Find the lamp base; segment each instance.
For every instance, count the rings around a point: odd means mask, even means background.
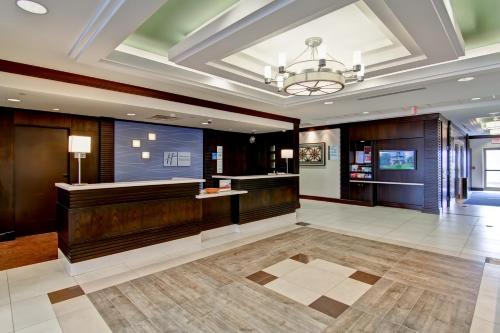
[[[88,185],[88,183],[74,183],[70,185],[74,186],[79,186]]]

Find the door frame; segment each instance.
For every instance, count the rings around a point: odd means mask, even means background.
[[[500,151],[500,147],[498,148],[483,148],[483,172],[484,190],[493,191],[500,191],[500,187],[487,187],[487,171],[499,171],[500,173],[500,169],[491,170],[487,170],[486,167],[486,159],[487,161],[486,155],[487,151],[492,150],[496,150]]]

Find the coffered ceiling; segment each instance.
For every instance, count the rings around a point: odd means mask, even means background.
[[[85,0],[38,0],[50,10],[47,15],[34,15],[21,11],[12,0],[0,2],[0,59],[26,63],[135,85],[301,119],[303,126],[408,115],[414,105],[420,113],[444,111],[452,120],[455,114],[475,114],[485,106],[489,112],[496,107],[500,77],[500,30],[496,16],[499,1],[493,0],[273,0]],[[366,82],[350,84],[337,94],[313,97],[288,96],[263,83],[263,65],[276,65],[278,52],[286,52],[290,60],[305,49],[304,38],[320,36],[327,45],[328,53],[351,67],[353,51],[362,50],[366,69]],[[472,75],[476,80],[458,84],[458,78]],[[3,89],[15,89],[9,78],[2,85]],[[50,91],[50,95],[63,95],[62,91]],[[212,110],[221,113],[221,119],[227,116],[227,112]],[[482,99],[472,103],[474,96]]]

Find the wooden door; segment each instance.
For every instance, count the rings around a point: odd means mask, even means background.
[[[56,191],[54,183],[59,182],[68,182],[68,160],[67,143],[68,133],[67,129],[19,126],[15,130],[14,182],[15,192],[15,228],[16,236],[34,234],[55,231],[56,227]]]

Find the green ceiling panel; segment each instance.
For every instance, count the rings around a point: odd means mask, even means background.
[[[200,27],[238,2],[238,0],[169,0],[133,34],[126,39],[124,44],[165,56],[169,48],[181,41],[188,35]]]
[[[463,36],[467,49],[469,49],[500,43],[500,0],[451,0],[453,11]]]

